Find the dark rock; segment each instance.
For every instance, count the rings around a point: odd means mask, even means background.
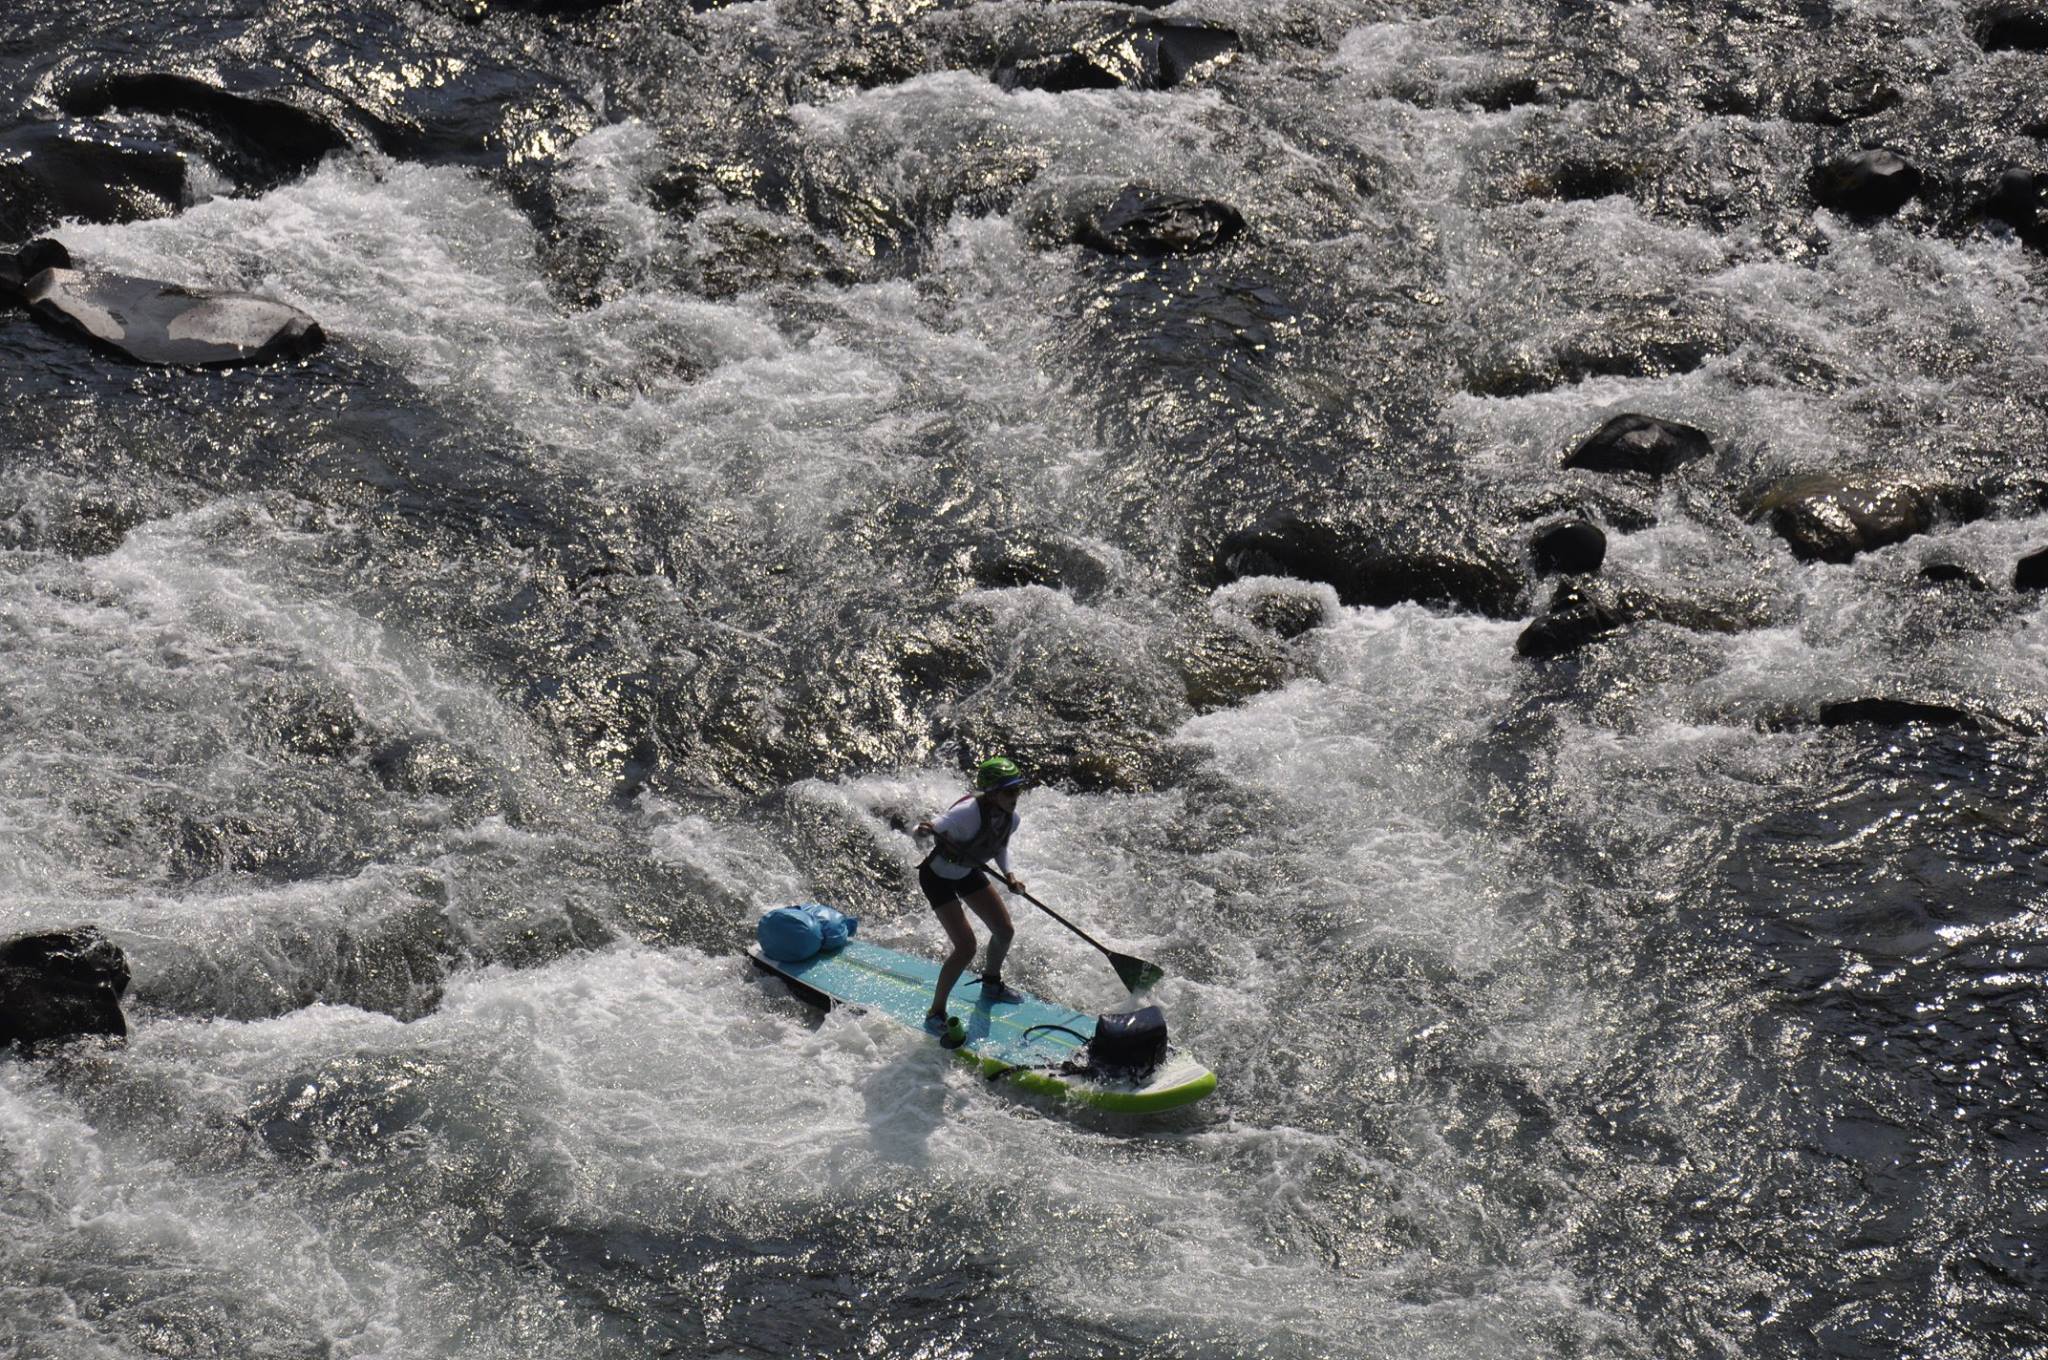
[[[116,110],[147,113],[187,121],[210,133],[224,153],[215,158],[247,188],[265,189],[314,167],[326,153],[349,146],[348,138],[320,115],[282,99],[240,94],[192,77],[166,73],[121,71],[94,74],[72,84],[57,100],[68,113],[91,116]]]
[[[72,258],[68,250],[60,241],[49,238],[40,238],[29,243],[16,252],[14,259],[23,283],[47,268],[72,268]]]
[[[1306,518],[1283,513],[1228,537],[1217,553],[1219,575],[1224,581],[1252,575],[1276,575],[1325,582],[1335,588],[1343,604],[1381,607],[1408,602],[1468,609],[1495,618],[1515,617],[1526,587],[1519,571],[1500,549],[1467,525],[1404,512],[1382,521]]]
[[[1239,704],[1258,694],[1278,688],[1292,678],[1292,668],[1283,652],[1271,637],[1237,628],[1214,626],[1203,628],[1195,637],[1176,649],[1175,658],[1182,675],[1187,702],[1199,714]]]
[[[92,926],[21,936],[0,943],[0,1049],[19,1044],[28,1052],[39,1046],[85,1035],[127,1036],[127,1028],[119,1000],[129,985],[130,971],[122,951]]]
[[[1664,477],[1686,463],[1709,456],[1713,449],[1705,433],[1691,426],[1631,413],[1613,416],[1566,458],[1563,467],[1613,473],[1635,473],[1655,477]]]
[[[1982,204],[1982,211],[1985,216],[2008,224],[2033,244],[2043,226],[2040,214],[2042,201],[2041,177],[2023,168],[2011,168],[2002,173],[1995,187]]]
[[[1518,74],[1494,78],[1471,89],[1465,98],[1485,112],[1498,113],[1517,107],[1553,103],[1553,98],[1539,83],[1535,77],[1525,74]]]
[[[1325,597],[1306,589],[1296,588],[1291,590],[1266,590],[1236,602],[1236,613],[1254,626],[1289,641],[1328,623]]]
[[[2048,51],[2048,6],[2028,0],[2018,2],[1995,4],[1979,11],[1976,17],[1975,34],[1979,45],[1986,51],[2014,50],[2032,52]]]
[[[117,466],[106,470],[116,474],[115,481],[81,480],[56,475],[0,486],[0,550],[60,553],[77,559],[98,556],[118,549],[132,531],[143,523],[188,510],[204,496],[196,488],[141,484],[117,476],[123,469]]]
[[[1241,47],[1237,33],[1221,26],[1188,22],[1115,18],[1098,21],[1069,43],[1033,44],[1005,55],[995,71],[996,82],[1005,90],[1028,89],[1059,92],[1088,89],[1166,89],[1229,61]]]
[[[1592,522],[1580,520],[1552,525],[1539,531],[1531,541],[1532,564],[1539,576],[1558,574],[1581,575],[1598,572],[1604,560],[1606,541],[1605,533]]]
[[[1245,222],[1235,209],[1223,203],[1131,187],[1124,190],[1106,210],[1088,217],[1075,232],[1076,241],[1108,254],[1154,258],[1171,254],[1190,254],[1215,249],[1241,234]]]
[[[1616,305],[1579,328],[1546,344],[1532,345],[1520,338],[1499,337],[1496,344],[1473,350],[1466,359],[1468,389],[1476,395],[1508,398],[1531,395],[1601,377],[1656,377],[1695,371],[1728,346],[1726,339],[1712,328],[1663,308],[1641,306],[1633,300]]]
[[[1530,175],[1524,185],[1526,197],[1555,199],[1563,201],[1592,201],[1612,197],[1627,197],[1636,186],[1642,172],[1634,165],[1614,158],[1571,157],[1560,161],[1547,173],[1537,172]]]
[[[1896,212],[1921,191],[1923,176],[1917,166],[1895,151],[1885,148],[1873,148],[1852,153],[1820,165],[1811,176],[1811,187],[1817,201],[1824,207],[1855,217],[1882,217]]]
[[[2013,580],[2013,588],[2017,591],[2030,592],[2048,588],[2048,547],[2021,558],[2016,565]]]
[[[1545,614],[1527,626],[1517,639],[1516,648],[1518,655],[1539,659],[1553,658],[1575,650],[1620,628],[1627,621],[1619,609],[1586,587],[1564,583],[1554,595]]]
[[[1794,477],[1768,490],[1753,506],[1753,516],[1768,517],[1773,529],[1801,560],[1847,563],[1860,553],[1895,544],[1927,530],[1933,523],[1936,507],[1934,495],[1917,484],[1902,481],[1854,482],[1827,475]]]
[[[386,789],[416,795],[456,796],[470,792],[483,782],[474,761],[445,740],[429,736],[410,736],[386,742],[368,757],[369,768]]]
[[[72,263],[68,250],[55,239],[43,238],[31,242],[16,252],[0,252],[0,300],[25,305],[24,283],[46,268],[70,268]]]
[[[1616,593],[1615,607],[1624,620],[1631,622],[1656,621],[1694,632],[1732,634],[1770,626],[1774,619],[1768,604],[1760,595],[1741,595],[1719,599],[1681,599],[1637,588],[1623,588]]]
[[[192,290],[157,281],[69,269],[46,269],[25,284],[25,298],[35,316],[60,328],[75,331],[140,363],[182,366],[226,366],[302,357],[317,351],[325,340],[320,327],[311,317],[283,303],[249,294]]]
[[[1100,593],[1109,583],[1109,567],[1078,542],[1022,536],[1008,536],[995,543],[983,543],[974,553],[971,572],[976,583],[985,588],[1002,589],[1036,585],[1063,590],[1080,600]]]
[[[1576,479],[1570,483],[1531,489],[1530,498],[1514,507],[1511,517],[1517,522],[1532,525],[1568,520],[1590,520],[1613,532],[1636,533],[1655,527],[1659,522],[1655,509],[1656,488],[1647,481],[1595,482]]]
[[[592,14],[601,9],[620,3],[620,0],[456,0],[463,17],[470,22],[481,22],[493,10],[522,12],[551,17],[577,17]],[[715,0],[691,0],[689,7],[697,13],[719,7]]]
[[[1863,724],[1885,727],[1900,727],[1915,723],[1937,726],[1952,726],[1978,731],[1982,725],[1977,717],[1953,705],[1894,698],[1865,698],[1824,704],[1819,711],[1818,720],[1823,727],[1838,727]]]
[[[1874,72],[1849,72],[1797,88],[1786,97],[1784,113],[1789,120],[1827,126],[1839,126],[1878,114],[1899,105],[1903,97],[1899,88],[1885,74]]]
[[[335,760],[349,756],[365,743],[364,717],[350,696],[315,686],[284,686],[259,696],[255,704],[272,741],[284,752],[317,760]]]
[[[1931,560],[1921,565],[1920,578],[1927,583],[1941,585],[1960,584],[1974,591],[1983,591],[1988,587],[1981,577],[1963,564],[1947,560]]]
[[[76,219],[93,222],[123,222],[169,215],[184,203],[187,167],[183,154],[158,143],[137,141],[118,130],[69,123],[20,126],[0,134],[0,240],[20,240],[54,227],[62,219]]]

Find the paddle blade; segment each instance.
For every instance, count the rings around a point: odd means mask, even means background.
[[[1142,959],[1118,953],[1109,953],[1108,958],[1127,990],[1134,995],[1147,991],[1164,978],[1164,971],[1156,965]]]

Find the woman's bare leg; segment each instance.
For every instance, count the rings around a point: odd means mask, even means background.
[[[945,1011],[950,992],[974,955],[976,942],[960,902],[956,900],[934,909],[952,944],[952,950],[942,964],[928,1016],[942,1015]]]
[[[985,885],[965,896],[964,902],[987,927],[990,935],[983,975],[999,977],[1004,959],[1014,936],[1014,926],[1005,904],[992,885]]]

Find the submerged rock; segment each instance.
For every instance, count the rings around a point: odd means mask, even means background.
[[[1329,623],[1329,600],[1325,588],[1277,579],[1269,582],[1228,587],[1212,600],[1212,608],[1218,615],[1236,618],[1285,642]]]
[[[1531,543],[1532,562],[1538,576],[1561,574],[1580,575],[1597,573],[1603,564],[1606,548],[1606,536],[1598,526],[1588,521],[1578,520],[1552,525],[1538,531]]]
[[[1174,659],[1180,671],[1188,704],[1199,714],[1239,704],[1256,695],[1281,687],[1293,678],[1294,669],[1277,642],[1270,636],[1242,626],[1235,628],[1220,624],[1202,628],[1174,649]]]
[[[1027,89],[1058,92],[1092,89],[1166,89],[1230,61],[1241,47],[1237,33],[1217,25],[1191,22],[1117,18],[1095,23],[1069,42],[1033,43],[1006,55],[995,70],[995,80],[1004,90]]]
[[[1984,216],[2007,224],[2027,243],[2038,248],[2043,244],[2042,197],[2042,177],[2022,167],[2005,170],[1980,206]]]
[[[1980,46],[1987,51],[2013,50],[2031,52],[2048,52],[2048,6],[2033,0],[2019,0],[2019,2],[1994,4],[1979,11],[1976,16],[1975,35]]]
[[[2048,548],[2043,548],[2020,559],[2016,565],[2013,580],[2013,587],[2016,591],[2030,592],[2048,588]]]
[[[978,545],[973,552],[970,569],[973,581],[984,588],[1001,589],[1038,585],[1067,592],[1079,600],[1089,598],[1106,589],[1111,578],[1111,566],[1081,541],[1024,532]]]
[[[72,114],[95,115],[116,111],[147,113],[180,120],[206,131],[224,154],[216,158],[248,188],[266,188],[312,168],[328,153],[349,146],[349,137],[319,114],[282,99],[239,93],[189,76],[160,72],[99,72],[76,81],[58,97],[59,105]]]
[[[1858,482],[1827,475],[1798,476],[1779,483],[1761,496],[1753,508],[1754,517],[1768,517],[1772,528],[1801,560],[1846,563],[1861,553],[1901,542],[1932,527],[1936,506],[1932,493],[1917,484],[1903,481]]]
[[[1829,209],[1856,217],[1880,217],[1895,213],[1920,192],[1924,178],[1918,167],[1897,152],[1886,148],[1871,148],[1824,163],[1814,171],[1810,184],[1817,201]]]
[[[1620,609],[1586,585],[1567,583],[1560,586],[1553,596],[1545,614],[1527,626],[1516,640],[1517,655],[1539,659],[1551,658],[1568,653],[1619,629],[1627,620]]]
[[[1920,572],[1920,579],[1932,585],[1962,585],[1973,591],[1981,591],[1987,588],[1986,583],[1977,573],[1961,563],[1946,559],[1935,559],[1923,563]]]
[[[122,951],[94,927],[84,926],[69,930],[20,936],[0,943],[0,1050],[18,1044],[30,1052],[39,1045],[90,1035],[125,1037],[128,1031],[119,1003],[130,982],[130,970]]]
[[[1823,704],[1817,719],[1824,728],[1864,724],[1885,727],[1900,727],[1915,723],[1936,726],[1951,726],[1978,731],[1982,725],[1978,717],[1950,704],[1895,698],[1863,698]]]
[[[1189,254],[1215,249],[1235,238],[1243,231],[1243,217],[1228,204],[1134,187],[1126,188],[1108,208],[1085,219],[1076,231],[1075,240],[1103,253],[1121,256],[1156,257],[1172,254]]]
[[[1583,442],[1564,460],[1563,467],[1613,473],[1634,473],[1652,477],[1663,477],[1689,462],[1709,456],[1713,449],[1705,433],[1691,426],[1634,413],[1626,413],[1611,418]]]
[[[65,218],[94,222],[122,222],[167,216],[177,211],[186,198],[186,157],[157,143],[135,141],[114,128],[68,122],[33,124],[0,132],[0,240],[17,240],[51,228]]]
[[[1881,113],[1898,105],[1904,99],[1901,90],[1890,76],[1880,71],[1852,70],[1839,73],[1798,86],[1788,92],[1784,102],[1784,114],[1788,119],[1825,126],[1840,126]]]
[[[17,304],[25,303],[24,283],[47,268],[71,268],[72,262],[68,250],[58,241],[46,238],[33,241],[16,252],[0,252],[0,300]]]
[[[282,302],[246,293],[200,291],[152,280],[65,268],[48,268],[24,283],[24,300],[39,320],[79,333],[140,363],[175,366],[226,366],[302,357],[320,349],[325,336],[314,318]]]
[[[1496,618],[1514,617],[1526,589],[1522,576],[1508,556],[1473,528],[1450,520],[1436,522],[1411,514],[1383,519],[1311,518],[1282,513],[1226,538],[1216,555],[1221,580],[1260,575],[1286,576],[1327,583],[1335,588],[1342,604],[1381,607],[1407,602],[1462,608]]]

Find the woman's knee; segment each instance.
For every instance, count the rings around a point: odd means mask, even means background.
[[[972,960],[975,952],[975,943],[971,935],[963,940],[955,940],[946,962],[959,964],[963,966]]]

